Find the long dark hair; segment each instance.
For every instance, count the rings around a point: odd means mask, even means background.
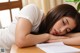
[[[49,32],[52,27],[57,21],[63,17],[66,17],[64,16],[69,17],[70,17],[74,19],[76,21],[76,25],[78,22],[78,18],[77,14],[79,14],[77,10],[71,5],[67,4],[63,4],[59,5],[53,9],[53,8],[49,11],[44,19],[45,20],[42,20],[41,24],[40,24],[38,33],[49,33]]]

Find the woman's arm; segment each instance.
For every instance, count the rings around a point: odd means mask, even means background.
[[[19,47],[23,47],[32,46],[38,43],[44,42],[45,41],[49,39],[49,34],[42,34],[38,35],[30,34],[30,33],[32,29],[32,25],[30,21],[26,19],[22,18],[20,18],[17,24],[16,29],[16,45]]]
[[[62,41],[64,44],[69,45],[80,45],[80,37],[71,37],[73,38],[63,39],[58,40],[58,41]]]
[[[61,38],[62,36],[60,38],[56,37],[58,38],[54,40],[55,39],[47,41],[50,42],[59,42],[60,41],[64,43],[64,44],[71,45],[80,45],[80,33],[72,33],[65,35],[64,38]],[[67,37],[69,38],[66,38]]]
[[[80,32],[76,33],[72,33],[65,35],[71,38],[65,39],[61,39],[58,41],[63,41],[64,44],[71,45],[80,45]]]

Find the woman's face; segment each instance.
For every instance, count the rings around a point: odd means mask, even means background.
[[[75,20],[70,17],[63,17],[63,18],[57,21],[51,29],[50,32],[50,34],[57,35],[63,35],[69,32],[76,27],[76,23]]]

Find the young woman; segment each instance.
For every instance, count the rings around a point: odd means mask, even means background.
[[[75,45],[78,43],[75,44],[75,42],[71,43],[69,41],[71,40],[65,41],[61,40],[64,39],[69,39],[69,37],[62,36],[57,36],[59,35],[65,35],[67,33],[71,32],[75,32],[80,31],[80,28],[77,27],[79,27],[79,23],[80,17],[79,19],[79,14],[76,9],[72,6],[68,4],[63,4],[58,6],[54,9],[51,9],[46,16],[43,17],[43,12],[39,10],[36,6],[31,4],[32,5],[29,5],[23,8],[20,13],[21,13],[20,16],[16,17],[19,18],[17,23],[16,30],[16,40],[15,40],[18,47],[25,47],[34,45],[38,43],[45,42],[51,42],[58,41],[62,41],[66,44],[70,44]],[[58,35],[56,36],[58,37],[54,36],[52,35]],[[76,29],[78,28],[79,30]],[[71,41],[72,42],[74,39]]]
[[[66,35],[66,36],[64,35],[70,32],[75,32],[80,31],[80,29],[78,28],[79,27],[79,14],[76,9],[72,6],[68,4],[64,4],[60,5],[55,8],[50,10],[45,17],[44,13],[36,6],[37,5],[31,4],[29,5],[28,5],[22,8],[19,14],[19,15],[16,16],[12,23],[9,27],[4,29],[0,29],[0,47],[3,47],[8,49],[12,46],[11,45],[15,43],[18,47],[23,47],[32,46],[38,43],[47,42],[54,42],[54,40],[57,41],[62,41],[66,44],[78,45],[78,43],[75,43],[77,38],[76,39],[72,38],[72,40],[66,40],[71,38],[68,38],[72,36]],[[64,42],[63,39],[66,39]],[[75,39],[75,42],[72,41],[74,41]],[[77,29],[78,29],[79,29],[78,31]],[[63,35],[65,36],[62,36]],[[66,37],[67,36],[69,37]]]

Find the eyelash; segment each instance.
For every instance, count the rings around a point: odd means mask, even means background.
[[[66,33],[68,33],[67,29],[66,28]]]
[[[62,21],[65,26],[65,23],[62,19]]]
[[[67,25],[66,24],[62,19],[63,25]],[[68,33],[67,28],[66,31],[65,29],[66,33]]]

